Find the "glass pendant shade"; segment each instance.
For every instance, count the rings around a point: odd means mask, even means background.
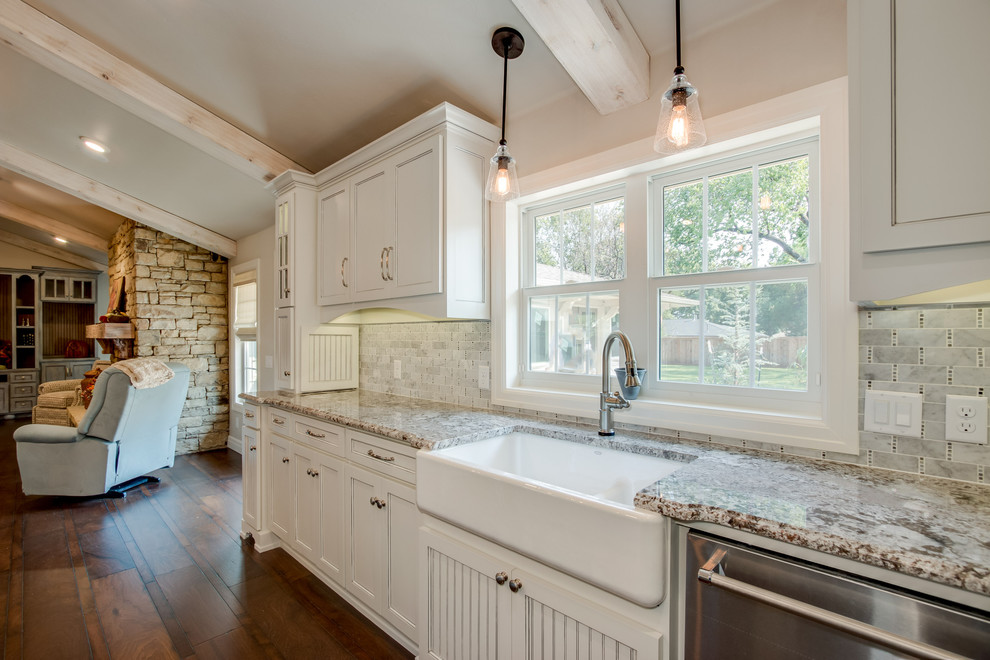
[[[519,186],[517,178],[515,160],[510,154],[503,140],[491,160],[490,164],[486,189],[486,198],[491,201],[502,202],[517,198],[519,194]]]
[[[698,92],[687,80],[683,73],[677,73],[673,78],[670,86],[661,99],[661,106],[656,136],[654,142],[654,150],[661,154],[668,155],[703,145],[707,139],[698,101]]]

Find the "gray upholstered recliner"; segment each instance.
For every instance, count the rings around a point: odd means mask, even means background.
[[[136,389],[127,374],[117,369],[109,369],[102,372],[96,382],[91,403],[77,428],[31,423],[16,430],[14,436],[23,489],[26,495],[92,496],[104,494],[151,471],[174,465],[177,428],[189,383],[189,369],[181,363],[168,363],[175,376],[158,387]]]

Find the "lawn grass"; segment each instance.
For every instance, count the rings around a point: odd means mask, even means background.
[[[769,389],[796,390],[803,391],[807,389],[807,377],[803,371],[795,369],[764,367],[757,374],[756,386],[760,388]],[[699,370],[697,365],[664,365],[661,371],[661,377],[663,381],[697,383]]]

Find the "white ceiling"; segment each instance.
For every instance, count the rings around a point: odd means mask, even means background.
[[[578,103],[589,103],[510,0],[288,0],[279,3],[268,0],[29,0],[28,4],[313,172],[317,171],[444,100],[499,124],[502,63],[489,46],[492,32],[503,24],[518,28],[527,40],[524,54],[509,65],[509,122],[566,96],[579,96]],[[260,182],[0,44],[0,139],[234,240],[259,231],[272,223],[272,197]],[[673,39],[673,0],[618,0],[650,55],[669,54]],[[685,41],[771,4],[775,0],[693,0],[682,7]],[[13,203],[62,219],[71,218],[100,236],[106,235],[115,217],[81,210],[78,201],[35,191]],[[103,140],[112,149],[105,162],[88,156],[78,147],[80,134]],[[10,172],[0,172],[0,200],[15,194]],[[669,58],[654,59],[654,66],[667,67]]]

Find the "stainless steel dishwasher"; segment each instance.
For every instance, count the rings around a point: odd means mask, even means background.
[[[687,534],[684,649],[687,660],[801,659],[846,660],[901,658],[990,658],[990,616],[985,612],[973,611],[830,569],[693,531]]]

